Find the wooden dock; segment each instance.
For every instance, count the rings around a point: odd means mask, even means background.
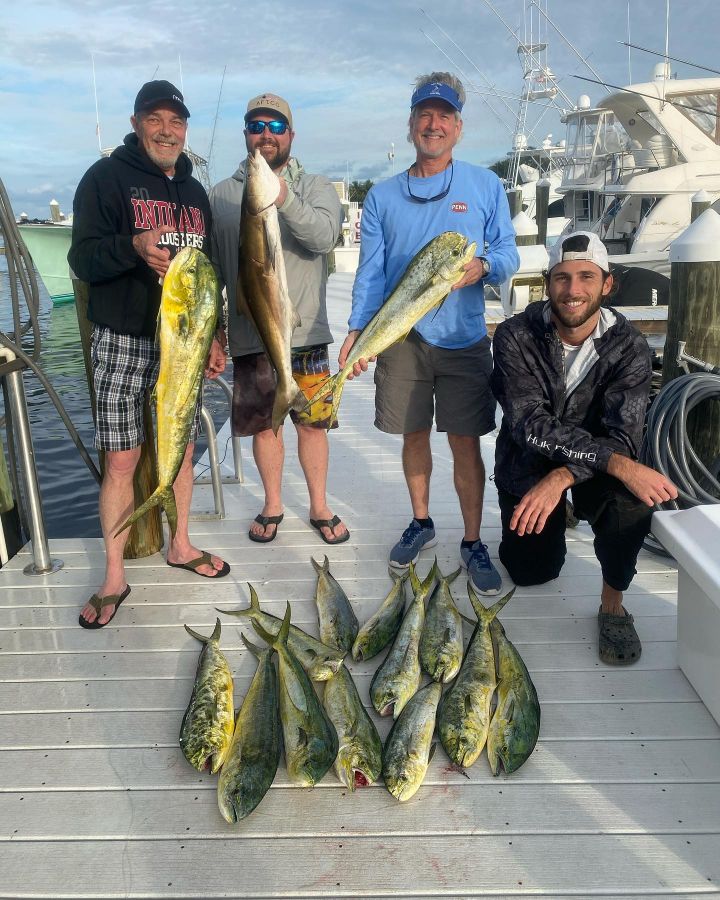
[[[568,558],[560,579],[538,588],[519,588],[501,618],[532,673],[542,704],[541,735],[533,756],[517,774],[492,778],[484,755],[465,773],[453,769],[439,747],[422,788],[410,802],[400,805],[381,784],[350,794],[331,773],[312,791],[290,786],[282,762],[275,783],[258,809],[242,823],[229,826],[217,811],[215,777],[190,769],[178,747],[178,731],[192,685],[200,646],[183,630],[183,622],[209,634],[219,608],[245,607],[251,581],[267,609],[279,615],[291,599],[294,623],[316,630],[312,557],[327,557],[363,622],[390,588],[386,554],[411,518],[396,439],[373,428],[373,382],[368,376],[348,384],[340,411],[341,427],[331,435],[330,504],[353,532],[349,543],[327,548],[307,523],[307,496],[295,451],[294,429],[286,427],[285,519],[274,542],[264,546],[247,540],[247,525],[261,507],[261,487],[245,440],[245,484],[225,487],[226,520],[206,519],[212,489],[197,487],[192,532],[199,546],[221,553],[232,565],[231,575],[216,583],[167,566],[160,555],[129,564],[130,596],[111,625],[97,632],[77,627],[78,611],[101,578],[102,548],[98,539],[53,541],[50,549],[66,563],[54,577],[25,577],[26,551],[0,571],[0,828],[3,898],[352,898],[663,897],[720,896],[720,729],[676,665],[676,572],[671,561],[643,552],[627,600],[643,642],[642,660],[628,669],[608,668],[597,659],[597,614],[600,576],[587,526],[569,532]],[[447,441],[435,434],[431,511],[441,540],[436,551],[443,572],[456,569],[462,532]],[[239,704],[255,664],[240,642],[241,620],[223,617],[222,644],[234,673]],[[335,275],[330,284],[331,325],[338,339],[345,335],[351,276]],[[488,482],[483,537],[497,561],[499,522],[494,486]],[[377,659],[363,665],[349,664],[364,700]],[[467,614],[464,579],[457,579],[453,593]],[[493,438],[482,441],[486,465],[492,470]],[[419,572],[425,574],[434,550],[422,555]],[[376,717],[383,738],[391,723]]]

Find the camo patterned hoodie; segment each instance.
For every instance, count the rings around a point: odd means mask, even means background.
[[[493,339],[494,370],[491,379],[492,390],[503,411],[502,426],[496,443],[495,478],[497,485],[515,496],[521,496],[554,468],[565,465],[579,483],[607,470],[609,458],[615,452],[637,460],[642,436],[651,378],[651,354],[645,338],[616,310],[603,310],[613,316],[603,316],[604,325],[589,338],[580,375],[569,384],[566,379],[561,340],[547,313],[548,302],[530,304],[523,312],[499,324]]]

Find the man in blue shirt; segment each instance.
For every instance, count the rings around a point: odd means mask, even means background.
[[[416,148],[416,162],[406,171],[373,187],[365,200],[361,224],[360,262],[354,286],[349,331],[338,358],[341,367],[359,334],[399,282],[413,256],[430,240],[445,231],[457,231],[477,242],[480,255],[472,261],[442,306],[419,321],[406,340],[382,353],[376,366],[376,428],[403,436],[403,466],[414,518],[390,553],[390,565],[403,569],[418,558],[419,552],[438,543],[428,506],[432,463],[430,440],[433,418],[438,431],[446,431],[454,462],[454,481],[465,526],[460,558],[475,588],[485,594],[498,593],[502,582],[480,538],[485,473],[478,438],[495,428],[495,402],[488,384],[492,363],[484,315],[484,281],[502,282],[515,272],[519,263],[507,201],[500,181],[491,171],[453,159],[453,150],[462,133],[461,113],[466,95],[460,81],[452,74],[435,72],[418,79],[411,101],[408,138]],[[354,368],[355,376],[368,368],[363,359]]]

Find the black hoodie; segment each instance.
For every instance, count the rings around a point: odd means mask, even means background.
[[[134,235],[168,224],[177,229],[162,236],[160,244],[169,248],[172,258],[183,246],[192,245],[208,253],[211,218],[209,202],[204,188],[192,175],[192,164],[184,153],[178,158],[173,178],[169,178],[140,149],[137,136],[133,132],[125,137],[124,144],[91,166],[78,185],[73,204],[74,215],[71,247],[67,258],[75,275],[90,284],[88,318],[93,322],[123,334],[154,336],[162,289],[158,276],[135,251],[131,242]]]

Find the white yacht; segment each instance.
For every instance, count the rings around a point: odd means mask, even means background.
[[[670,77],[667,63],[656,65],[652,81],[630,85],[607,96],[594,108],[586,96],[581,97],[576,108],[565,116],[567,157],[559,190],[564,196],[569,229],[583,228],[597,232],[610,251],[613,268],[620,277],[620,293],[615,302],[634,305],[666,305],[669,291],[669,245],[690,223],[692,197],[703,189],[715,205],[720,197],[720,77],[676,80]]]

